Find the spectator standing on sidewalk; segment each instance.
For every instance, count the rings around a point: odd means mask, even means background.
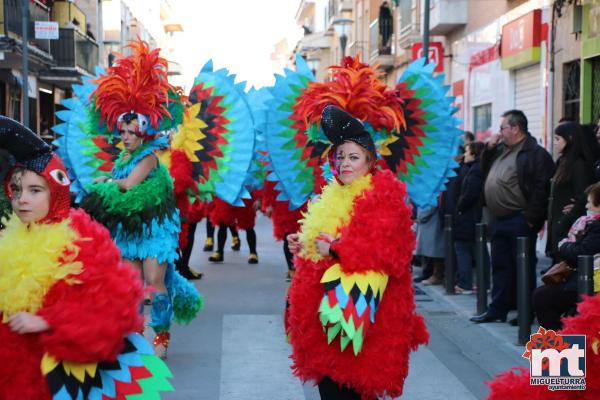
[[[563,122],[556,127],[554,133],[554,153],[558,155],[555,172],[551,182],[551,189],[549,201],[548,228],[548,238],[545,253],[553,259],[553,263],[557,263],[558,242],[567,236],[569,229],[576,219],[585,214],[585,208],[586,200],[584,190],[595,181],[592,168],[595,160],[587,158],[584,148],[583,132],[580,125],[574,122]],[[566,207],[572,203],[574,207]]]
[[[538,144],[528,131],[528,120],[521,110],[510,110],[503,114],[499,133],[491,138],[483,152],[481,162],[485,177],[484,190],[485,203],[493,217],[491,244],[492,286],[492,300],[487,312],[471,318],[472,322],[481,323],[500,321],[505,322],[508,311],[515,302],[517,237],[529,237],[531,291],[535,288],[535,269],[537,262],[535,251],[536,235],[544,223],[547,211],[550,181],[554,168],[554,163],[549,153]]]
[[[425,209],[419,208],[417,211],[417,246],[414,254],[422,257],[422,261],[423,271],[428,270],[433,270],[432,275],[421,282],[425,285],[438,285],[442,284],[444,276],[444,240],[442,226],[440,219],[439,207],[435,206]]]
[[[460,183],[458,199],[453,218],[455,244],[458,272],[458,281],[454,291],[459,294],[471,294],[473,289],[472,271],[474,264],[475,225],[481,220],[482,207],[481,202],[481,196],[483,185],[483,175],[480,164],[480,155],[484,146],[482,142],[473,142],[465,145],[464,161],[457,178]]]

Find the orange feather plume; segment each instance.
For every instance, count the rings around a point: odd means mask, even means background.
[[[167,108],[169,90],[176,91],[168,82],[167,73],[168,65],[167,60],[159,56],[160,49],[155,49],[151,51],[145,42],[139,40],[128,45],[134,53],[130,56],[119,58],[114,65],[109,68],[107,75],[103,75],[94,81],[98,86],[91,96],[95,98],[96,109],[100,112],[101,121],[106,122],[109,130],[113,130],[119,116],[124,113],[132,111],[147,116],[152,127],[157,128],[164,117],[170,118],[171,116]]]
[[[295,110],[304,120],[308,124],[320,122],[321,114],[324,107],[328,105],[336,105],[363,121],[368,121],[376,131],[384,128],[391,132],[393,130],[399,131],[401,127],[406,127],[402,101],[397,97],[396,90],[388,88],[383,82],[378,79],[378,75],[374,68],[365,63],[361,63],[358,56],[356,58],[346,57],[342,60],[342,65],[330,67],[334,76],[333,80],[325,83],[311,82],[307,88],[298,99]]]

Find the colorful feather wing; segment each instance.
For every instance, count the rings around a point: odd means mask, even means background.
[[[433,76],[434,64],[424,64],[424,58],[411,63],[401,77],[396,87],[398,97],[404,104],[406,126],[378,140],[379,151],[388,167],[394,171],[402,181],[406,183],[409,196],[418,207],[425,207],[435,205],[439,194],[445,190],[445,185],[449,178],[456,175],[454,171],[459,165],[453,158],[458,155],[462,132],[457,126],[462,122],[453,116],[457,109],[453,105],[454,98],[446,95],[450,87],[443,84],[444,74]]]
[[[329,345],[339,336],[340,347],[343,352],[351,341],[354,354],[358,356],[369,328],[375,321],[375,315],[386,288],[388,280],[388,276],[382,273],[371,271],[360,273],[347,274],[342,271],[339,264],[334,264],[325,271],[321,280],[323,286],[324,294],[319,310],[319,317],[327,336]]]
[[[119,153],[118,142],[114,141],[112,136],[99,121],[99,115],[94,111],[94,107],[90,100],[90,94],[95,90],[96,86],[91,78],[84,78],[82,85],[72,85],[74,97],[63,100],[61,104],[66,108],[56,113],[59,120],[64,121],[52,128],[59,136],[54,143],[57,147],[57,152],[64,161],[73,182],[71,190],[81,196],[86,193],[93,180],[99,176],[109,174]],[[97,77],[104,72],[99,66],[96,70]]]
[[[268,110],[266,102],[272,98],[267,86],[257,90],[253,88],[247,93],[247,100],[253,115],[254,128],[255,134],[255,143],[252,161],[244,185],[250,191],[259,190],[263,188],[267,173],[266,167],[268,162],[265,139],[265,129],[268,116]]]
[[[265,126],[265,139],[266,149],[269,155],[271,172],[268,176],[268,180],[277,182],[275,189],[280,193],[277,200],[290,202],[290,209],[300,208],[314,192],[316,182],[321,174],[321,166],[324,160],[323,156],[329,144],[322,141],[314,141],[315,136],[319,136],[320,128],[314,124],[309,126],[301,111],[297,109],[298,100],[311,81],[315,79],[311,71],[302,57],[298,56],[296,60],[297,71],[286,69],[283,76],[277,75],[275,85],[269,88],[272,98],[266,101],[269,112]]]
[[[243,206],[242,198],[248,198],[249,194],[243,184],[252,161],[255,139],[253,117],[244,92],[244,83],[235,84],[235,76],[229,74],[226,69],[214,70],[211,60],[202,69],[196,78],[190,94],[190,100],[193,104],[200,103],[200,109],[198,116],[207,126],[202,129],[204,137],[200,142],[202,149],[198,155],[202,164],[201,176],[205,179],[199,185],[199,192],[213,194],[232,205]]]
[[[173,386],[168,382],[172,375],[165,363],[159,358],[154,355],[151,347],[140,334],[131,334],[124,341],[124,348],[114,362],[106,362],[83,364],[56,361],[49,355],[45,353],[41,366],[43,374],[47,377],[53,400],[77,400],[81,399],[96,400],[125,399],[160,399],[160,392],[173,391]]]

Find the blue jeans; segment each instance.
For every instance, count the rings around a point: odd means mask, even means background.
[[[535,249],[537,232],[528,226],[522,213],[520,212],[512,216],[495,220],[491,241],[492,292],[492,300],[487,313],[500,318],[505,317],[508,312],[516,303],[516,273],[517,237],[523,236],[529,238],[529,249],[530,259],[529,268],[531,287],[530,295],[536,287],[535,271],[537,262]]]
[[[474,243],[466,241],[455,241],[455,250],[457,262],[458,281],[457,285],[461,288],[467,290],[473,290],[472,268],[474,267]]]

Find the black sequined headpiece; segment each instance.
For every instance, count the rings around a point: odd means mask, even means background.
[[[350,141],[354,142],[373,154],[376,153],[375,145],[371,136],[366,130],[362,122],[343,110],[333,105],[328,105],[323,109],[321,121],[321,126],[326,136],[333,145],[337,146],[346,141]]]

